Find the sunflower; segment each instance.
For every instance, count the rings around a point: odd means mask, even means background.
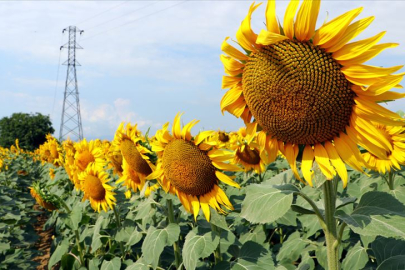
[[[148,148],[144,146],[143,138],[141,132],[137,128],[137,123],[133,127],[129,122],[124,129],[124,123],[121,123],[117,130],[114,138],[113,145],[116,149],[120,149],[123,159],[127,163],[127,167],[132,169],[133,172],[137,174],[141,182],[144,182],[145,178],[151,173],[154,166],[150,160],[152,153]]]
[[[166,123],[161,130],[158,130],[155,136],[156,140],[152,145],[152,150],[157,153],[158,159],[156,169],[147,179],[157,179],[165,191],[176,195],[180,200],[186,211],[194,214],[195,220],[201,207],[206,218],[209,222],[210,216],[210,212],[209,205],[218,212],[225,213],[219,205],[222,205],[229,210],[233,210],[233,206],[229,201],[225,193],[218,185],[219,180],[229,185],[239,188],[238,184],[219,170],[235,171],[240,170],[239,167],[223,162],[232,159],[234,154],[226,150],[217,149],[215,141],[206,141],[205,139],[212,135],[213,131],[206,131],[199,133],[193,140],[190,129],[200,121],[193,120],[181,129],[180,122],[181,115],[177,114],[172,129],[172,136],[168,130],[169,123]]]
[[[114,196],[116,194],[112,191],[114,188],[108,184],[108,175],[105,171],[93,165],[87,167],[85,171],[81,172],[79,175],[80,185],[83,192],[84,192],[83,201],[89,199],[91,206],[95,211],[100,212],[102,208],[106,213],[108,210],[108,208],[112,208],[116,200]]]
[[[35,199],[38,204],[44,208],[50,211],[58,209],[58,199],[55,195],[46,193],[47,189],[44,189],[39,182],[35,182],[32,187],[29,187],[31,196]]]
[[[133,169],[129,165],[128,163],[124,158],[122,167],[123,169],[122,176],[118,179],[117,183],[121,183],[121,182],[125,183],[122,185],[126,186],[128,193],[129,195],[131,190],[134,192],[141,191],[143,188],[145,184],[145,178],[143,177],[139,177],[139,174]],[[131,196],[126,195],[127,198]]]
[[[385,137],[389,141],[391,145],[390,150],[385,153],[385,157],[381,158],[376,156],[369,152],[364,153],[363,156],[365,160],[372,168],[372,169],[384,174],[386,171],[390,172],[392,168],[400,170],[401,169],[400,165],[405,165],[405,128],[396,126],[385,126],[380,124],[376,124],[377,129],[380,131],[381,135]]]
[[[53,168],[49,168],[49,176],[51,179],[52,181],[55,177],[55,170]]]
[[[63,165],[67,174],[68,174],[69,178],[71,181],[75,186],[77,190],[80,190],[80,183],[78,180],[76,171],[77,171],[75,164],[75,160],[74,158],[76,150],[75,151],[74,143],[69,139],[67,140],[66,140],[62,143],[62,147],[65,154],[65,156],[63,160]]]
[[[235,132],[227,132],[219,130],[219,131],[214,132],[210,138],[207,140],[216,140],[217,142],[217,146],[218,148],[231,149],[236,149],[238,145],[237,146],[238,140],[238,134]]]
[[[39,147],[39,152],[42,163],[48,162],[49,163],[53,164],[58,167],[62,165],[63,161],[62,149],[60,146],[58,141],[51,134],[47,134],[46,137],[47,141]]]
[[[265,139],[259,141],[257,137],[257,123],[248,123],[246,128],[244,127],[240,128],[238,132],[238,145],[236,149],[236,153],[233,162],[235,164],[242,164],[244,167],[246,172],[253,170],[257,173],[260,174],[265,171],[266,167],[267,160],[267,154],[265,150]]]
[[[85,171],[88,166],[95,165],[98,169],[102,169],[107,163],[104,157],[103,152],[98,142],[93,140],[89,142],[85,139],[82,140],[74,145],[75,149],[75,156],[74,154],[75,161],[74,163],[77,168],[79,172]]]
[[[363,40],[347,43],[360,33],[374,20],[372,16],[351,23],[361,12],[363,8],[358,8],[345,13],[315,29],[321,1],[304,0],[299,8],[300,1],[290,1],[283,20],[283,25],[279,25],[275,10],[275,0],[268,2],[266,10],[266,30],[262,30],[258,35],[253,32],[250,25],[251,15],[259,5],[252,4],[236,35],[237,41],[246,54],[229,45],[226,38],[222,45],[222,50],[227,55],[220,55],[228,76],[223,77],[223,89],[229,89],[221,100],[221,110],[229,112],[249,123],[254,118],[266,136],[266,146],[269,156],[269,161],[274,161],[279,149],[288,161],[297,179],[302,181],[298,172],[296,160],[299,152],[303,151],[301,169],[305,180],[312,186],[312,164],[316,161],[324,175],[330,180],[338,173],[346,187],[348,178],[345,163],[362,173],[369,165],[362,159],[358,144],[376,156],[382,157],[390,148],[389,142],[370,122],[371,120],[385,125],[401,126],[405,123],[398,115],[379,105],[379,101],[401,99],[405,94],[388,91],[393,88],[397,88],[405,73],[393,74],[403,66],[397,66],[386,68],[362,64],[375,56],[385,49],[395,47],[396,43],[377,44],[385,32]]]

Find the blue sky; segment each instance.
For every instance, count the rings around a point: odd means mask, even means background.
[[[122,121],[136,123],[144,133],[150,126],[152,134],[166,122],[172,122],[176,112],[185,112],[183,123],[196,119],[202,120],[193,130],[211,129],[236,130],[243,125],[242,121],[227,113],[221,115],[219,103],[225,91],[221,87],[223,68],[219,59],[221,42],[228,36],[233,38],[252,1],[65,1],[0,1],[0,34],[2,38],[0,45],[0,117],[9,116],[14,112],[41,113],[50,116],[56,131],[54,135],[59,136],[66,66],[60,65],[57,82],[58,59],[62,64],[67,58],[67,50],[59,50],[60,46],[67,42],[67,34],[62,35],[62,29],[70,25],[75,25],[86,32],[77,41],[85,49],[77,51],[77,60],[83,65],[77,68],[84,134],[86,138],[112,139],[116,129]],[[386,51],[368,64],[382,66],[405,65],[405,19],[403,15],[405,1],[323,1],[317,24],[356,7],[363,6],[364,10],[358,18],[375,15],[375,20],[368,29],[361,34],[359,38],[367,38],[381,31],[388,30],[382,42],[398,42],[401,46]],[[265,3],[253,14],[252,27],[258,33],[264,26]],[[400,100],[386,105],[393,111],[404,109],[405,101]],[[282,19],[288,1],[278,1],[277,14]]]

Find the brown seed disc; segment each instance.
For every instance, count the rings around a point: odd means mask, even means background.
[[[224,132],[219,132],[219,136],[218,137],[220,141],[225,143],[229,141],[229,135]]]
[[[106,192],[104,188],[100,179],[95,176],[91,175],[88,175],[85,180],[84,183],[84,192],[90,197],[96,200],[102,200],[105,198],[105,194]]]
[[[259,164],[260,162],[260,156],[259,152],[255,149],[250,149],[249,147],[245,147],[243,151],[242,152],[238,149],[236,153],[237,157],[244,162],[248,164],[255,165]]]
[[[215,173],[216,170],[207,154],[201,150],[191,142],[180,139],[177,139],[170,142],[165,148],[162,159],[163,159],[163,166],[164,174],[178,190],[187,194],[196,196],[205,194],[211,191],[217,180]]]
[[[150,174],[152,172],[151,169],[145,160],[143,159],[136,146],[132,141],[128,139],[124,139],[121,143],[120,148],[123,156],[131,168],[137,172],[142,174],[146,176]]]
[[[266,46],[262,50],[252,54],[245,67],[243,74],[243,93],[247,104],[252,114],[263,130],[274,136],[279,140],[297,144],[314,144],[324,142],[332,139],[348,125],[354,103],[355,94],[351,89],[351,84],[340,70],[341,66],[332,58],[331,54],[327,53],[322,49],[307,42],[301,42],[285,40],[274,44]]]

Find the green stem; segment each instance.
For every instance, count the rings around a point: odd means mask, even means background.
[[[324,200],[325,212],[325,219],[326,229],[324,229],[325,236],[326,242],[327,253],[328,263],[328,270],[339,270],[340,268],[339,260],[338,247],[339,240],[337,234],[337,227],[336,220],[334,216],[335,211],[336,207],[336,188],[335,184],[333,180],[327,180],[323,185]]]
[[[344,230],[347,225],[347,224],[343,222],[340,226],[339,231],[338,237],[338,241],[336,242],[335,243],[336,248],[338,249],[340,244],[342,240]]]
[[[176,270],[177,268],[178,270],[182,261],[180,251],[178,240],[173,244],[175,259]],[[174,215],[173,204],[171,199],[168,199],[167,201],[168,213],[169,222],[172,223],[177,223],[175,220]]]
[[[85,266],[83,251],[80,241],[80,235],[78,229],[76,229],[74,230],[76,241],[76,242],[80,257],[80,262],[82,266]],[[64,200],[62,200],[59,196],[58,198],[60,203],[63,207],[69,216],[71,214],[71,210],[67,204],[66,204]]]
[[[214,252],[215,261],[215,265],[222,261],[222,257],[221,253],[220,242],[219,242]],[[210,223],[212,231],[218,235],[219,237],[221,234],[221,229],[219,228],[215,225],[211,223]]]
[[[80,260],[81,266],[85,266],[83,252],[80,242],[80,236],[78,230],[76,230],[78,229],[74,230],[76,239],[76,242],[78,249],[80,257]]]
[[[388,182],[389,188],[390,190],[394,190],[394,174],[391,170],[388,174]]]
[[[321,226],[324,231],[326,228],[326,226],[324,218],[318,207],[316,205],[314,201],[306,195],[303,193],[299,192],[295,192],[294,195],[298,195],[305,199],[311,206],[313,209],[319,220]]]
[[[118,229],[117,232],[122,226],[119,213],[116,207],[115,206],[114,204],[113,206],[113,211],[115,215],[116,220]],[[126,254],[126,252],[123,245],[121,241],[119,241],[120,248],[122,253],[122,258],[125,258]]]

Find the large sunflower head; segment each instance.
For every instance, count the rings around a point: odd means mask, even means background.
[[[312,165],[315,160],[325,176],[330,179],[337,174],[341,177],[345,186],[347,182],[347,173],[344,163],[360,171],[368,166],[362,157],[357,146],[361,146],[372,153],[389,150],[385,140],[368,121],[372,120],[382,124],[394,126],[404,125],[404,121],[396,114],[379,105],[380,101],[402,98],[404,94],[388,91],[401,81],[404,73],[393,74],[403,66],[385,68],[362,64],[385,49],[398,46],[394,43],[377,44],[385,32],[363,40],[349,43],[372,22],[373,16],[354,21],[363,9],[358,8],[345,13],[315,29],[320,5],[320,1],[304,0],[299,7],[300,1],[290,1],[281,25],[277,21],[274,0],[268,2],[266,10],[266,29],[257,34],[253,32],[250,25],[251,15],[259,5],[252,4],[236,35],[237,41],[246,54],[229,45],[227,37],[221,46],[225,55],[220,56],[228,76],[223,76],[223,88],[229,88],[221,101],[221,109],[229,112],[249,123],[253,117],[261,127],[266,136],[266,147],[271,161],[275,159],[279,150],[285,155],[297,178],[301,180],[297,170],[296,161],[299,149],[303,149],[302,172],[305,180],[312,186]]]
[[[191,128],[200,121],[193,120],[181,129],[180,120],[181,115],[177,114],[174,120],[171,135],[168,129],[169,123],[166,123],[161,130],[158,130],[155,136],[156,140],[152,145],[152,150],[156,152],[159,158],[158,159],[156,169],[147,179],[158,179],[164,190],[173,194],[177,195],[184,207],[188,212],[193,213],[196,219],[201,207],[207,220],[211,219],[209,206],[222,213],[225,211],[219,206],[222,205],[231,211],[233,208],[223,190],[218,186],[219,180],[227,184],[236,187],[240,186],[228,176],[219,170],[236,171],[240,168],[225,162],[232,159],[234,155],[233,152],[217,149],[215,141],[209,141],[205,139],[212,135],[213,131],[203,131],[193,138],[190,132]]]
[[[88,166],[85,171],[81,172],[79,176],[80,185],[83,192],[84,192],[83,201],[89,199],[91,206],[95,211],[100,212],[102,208],[106,213],[109,207],[111,210],[114,204],[116,200],[114,196],[115,194],[113,191],[114,188],[108,184],[109,179],[107,178],[109,177],[107,173],[101,169],[94,166]]]
[[[379,132],[380,131],[381,135],[387,139],[385,140],[391,144],[386,147],[389,147],[389,151],[382,152],[378,154],[373,154],[369,152],[364,153],[363,156],[366,161],[371,167],[372,169],[384,174],[388,171],[389,173],[393,169],[401,169],[400,165],[405,165],[405,128],[396,126],[386,126],[379,124],[375,124]]]
[[[115,148],[120,150],[123,158],[127,163],[129,167],[133,170],[144,180],[152,171],[153,166],[154,166],[150,160],[152,153],[148,148],[144,146],[143,139],[141,132],[137,128],[137,123],[133,127],[129,122],[124,129],[124,123],[121,123],[116,132],[113,144]]]

